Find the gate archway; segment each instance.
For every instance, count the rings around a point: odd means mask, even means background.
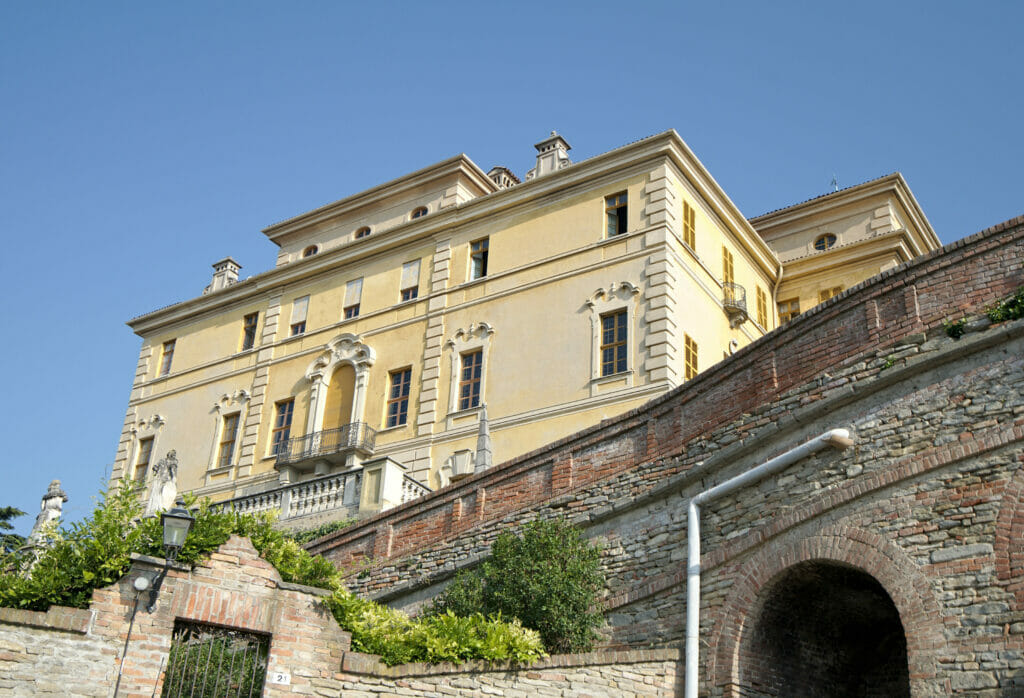
[[[814,560],[796,564],[775,577],[762,592],[740,645],[739,685],[741,695],[795,698],[818,696],[841,698],[910,698],[906,637],[897,608],[881,584],[867,573],[852,566],[827,560]]]

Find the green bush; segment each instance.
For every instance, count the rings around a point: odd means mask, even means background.
[[[339,530],[341,530],[350,526],[359,520],[355,517],[352,517],[326,523],[314,528],[292,531],[285,533],[301,545],[305,544]]]
[[[966,330],[967,318],[962,318],[958,320],[951,320],[947,319],[943,321],[943,328],[948,336],[954,339],[958,339],[965,334]]]
[[[993,323],[997,323],[1024,317],[1024,287],[1020,287],[1011,297],[1000,302],[989,308],[986,312],[987,316]]]
[[[524,626],[538,630],[547,651],[562,653],[590,650],[598,636],[594,630],[604,622],[598,607],[598,595],[604,584],[599,561],[600,550],[581,538],[580,530],[559,519],[534,521],[525,526],[522,537],[509,532],[501,534],[492,546],[491,557],[476,570],[458,575],[430,609],[433,614],[451,613],[467,617],[474,613],[495,614],[518,619]]]
[[[338,570],[324,557],[309,555],[292,534],[273,528],[273,515],[245,515],[215,510],[204,500],[194,511],[195,521],[177,561],[194,565],[234,535],[248,536],[259,554],[277,569],[283,580],[333,591],[324,601],[343,629],[352,633],[353,649],[380,655],[385,663],[456,661],[471,659],[504,660],[527,663],[545,655],[538,633],[497,617],[486,618],[478,614],[463,619],[450,615],[413,620],[401,612],[356,596],[344,588]],[[28,560],[7,556],[0,561],[0,592],[0,606],[45,611],[51,604],[87,608],[93,590],[116,582],[129,570],[132,553],[164,556],[159,518],[143,519],[138,487],[128,484],[105,492],[90,517],[54,532],[29,574],[18,573]],[[195,498],[186,498],[186,506],[195,505]]]

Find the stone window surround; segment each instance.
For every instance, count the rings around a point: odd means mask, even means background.
[[[355,372],[355,380],[351,414],[349,422],[364,422],[364,411],[369,372],[376,359],[375,351],[361,341],[359,337],[350,333],[345,333],[329,341],[323,351],[308,367],[304,377],[310,382],[309,408],[304,436],[322,430],[328,388],[335,369],[344,364],[352,365]]]
[[[444,344],[450,355],[450,387],[447,426],[448,430],[453,427],[453,417],[465,414],[476,414],[481,410],[479,406],[464,410],[458,410],[458,388],[460,372],[460,360],[462,355],[478,350],[482,351],[482,367],[480,383],[480,406],[486,403],[487,376],[489,368],[489,350],[491,337],[494,333],[493,327],[487,322],[470,323],[468,328],[460,329]]]
[[[632,387],[634,370],[636,340],[636,300],[640,294],[640,288],[626,280],[611,284],[607,289],[599,288],[585,301],[585,305],[590,308],[592,336],[591,367],[591,389],[592,395],[599,384],[625,377],[627,387]],[[627,371],[601,376],[601,316],[622,310],[627,310]]]
[[[234,467],[240,454],[243,427],[248,414],[249,403],[251,396],[247,390],[239,389],[232,394],[224,393],[219,400],[212,405],[211,411],[214,421],[214,426],[210,457],[207,471],[224,471]],[[222,468],[218,466],[218,457],[222,435],[224,417],[232,414],[239,414],[239,420],[235,441],[232,451],[230,463]]]
[[[164,417],[157,413],[146,419],[141,420],[131,427],[132,436],[125,468],[125,479],[131,479],[134,475],[134,470],[139,453],[139,445],[142,440],[152,438],[153,442],[150,454],[150,467],[145,479],[149,481],[152,465],[159,461],[156,456],[159,436],[165,421]]]

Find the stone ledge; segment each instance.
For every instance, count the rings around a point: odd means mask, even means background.
[[[66,631],[84,635],[88,634],[95,613],[88,609],[81,609],[59,606],[51,606],[47,611],[43,612],[9,608],[0,608],[0,623],[45,629]]]
[[[682,662],[684,653],[679,648],[607,650],[575,654],[553,655],[528,665],[508,662],[469,661],[458,665],[446,662],[437,664],[411,663],[389,667],[379,660],[379,656],[354,652],[344,652],[340,670],[345,673],[370,675],[390,679],[452,674],[465,675],[479,673],[519,671],[535,672],[549,669],[582,668],[606,665],[664,662]]]
[[[278,581],[277,585],[281,590],[293,591],[323,597],[331,596],[332,592],[327,589],[315,587],[283,581]]]

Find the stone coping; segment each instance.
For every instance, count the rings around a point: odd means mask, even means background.
[[[656,649],[615,649],[573,654],[552,655],[531,664],[520,664],[513,662],[468,661],[460,664],[445,662],[436,664],[420,663],[409,663],[390,667],[380,661],[379,656],[354,652],[345,652],[342,658],[341,671],[345,673],[367,675],[392,679],[414,677],[448,675],[461,675],[500,672],[535,672],[553,669],[572,668],[582,668],[605,665],[663,662],[681,662],[684,654],[680,648],[660,648]]]
[[[60,606],[51,606],[46,612],[0,607],[0,623],[44,629],[65,631],[84,635],[88,633],[92,624],[94,612],[88,609],[82,609]]]

